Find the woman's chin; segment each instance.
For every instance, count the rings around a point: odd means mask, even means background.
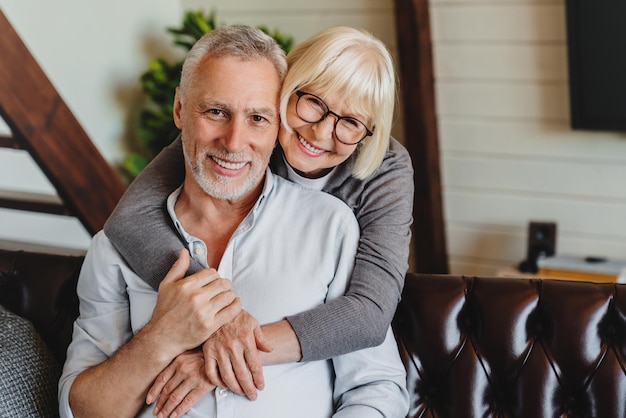
[[[300,155],[298,158],[291,158],[287,157],[287,161],[293,170],[294,169],[301,176],[310,178],[317,176],[315,175],[324,169],[318,166],[320,165],[310,163],[307,158]]]

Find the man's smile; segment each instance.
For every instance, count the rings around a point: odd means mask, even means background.
[[[239,170],[244,167],[244,166],[248,163],[244,161],[242,162],[237,162],[227,161],[219,158],[215,156],[210,156],[211,159],[219,166],[226,169],[231,170]]]

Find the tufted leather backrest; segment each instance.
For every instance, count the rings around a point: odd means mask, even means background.
[[[393,325],[406,369],[411,404],[409,417],[595,417],[599,418],[626,417],[626,285],[551,280],[465,277],[446,275],[421,275],[409,273]],[[75,288],[83,257],[0,250],[0,304],[32,322],[61,365],[64,361],[66,348],[70,341],[72,324],[79,312]]]
[[[626,417],[626,370],[624,358],[626,354],[626,285],[550,280],[419,275],[408,273],[402,300],[394,320],[394,329],[407,370],[408,387],[412,396],[409,417]]]

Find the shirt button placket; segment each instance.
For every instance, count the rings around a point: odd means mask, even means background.
[[[231,392],[228,388],[215,388],[216,414],[216,418],[235,418],[235,413],[234,402],[236,402]]]
[[[205,249],[202,244],[198,243],[194,243],[192,247],[192,249],[191,253],[194,259],[198,262],[203,265],[206,263],[205,254],[206,253]]]

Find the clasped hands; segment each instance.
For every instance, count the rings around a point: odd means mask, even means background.
[[[231,321],[223,325],[208,338],[199,348],[184,352],[176,357],[158,376],[149,390],[146,399],[147,405],[156,402],[154,414],[159,417],[177,417],[183,415],[199,400],[217,387],[228,388],[233,392],[253,400],[257,399],[257,391],[264,388],[263,370],[260,352],[270,352],[272,349],[257,320],[245,310],[241,310]]]
[[[156,400],[154,414],[160,417],[180,416],[186,412],[199,400],[217,387],[228,388],[235,393],[246,396],[253,401],[257,398],[257,391],[264,388],[262,365],[258,351],[270,352],[271,348],[266,340],[256,319],[244,310],[234,320],[223,326],[199,348],[182,353],[165,369],[161,372],[148,392],[146,403],[151,404]]]

